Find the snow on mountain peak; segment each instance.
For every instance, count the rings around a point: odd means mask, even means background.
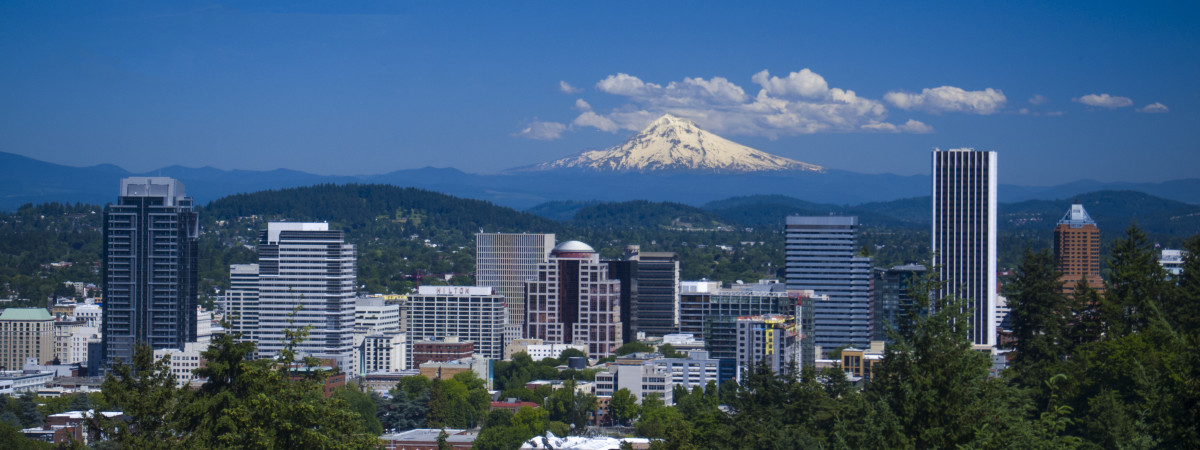
[[[644,129],[623,143],[603,150],[587,151],[575,156],[536,165],[533,170],[548,170],[566,168],[579,168],[596,171],[637,172],[660,171],[693,171],[743,173],[770,171],[798,171],[825,172],[823,167],[778,156],[738,144],[701,129],[689,120],[666,114],[653,121]]]

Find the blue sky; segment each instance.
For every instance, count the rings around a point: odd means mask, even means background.
[[[493,172],[617,144],[660,113],[673,112],[729,139],[776,154],[837,169],[869,173],[928,174],[930,149],[969,147],[999,151],[1001,183],[1049,185],[1086,178],[1108,181],[1159,181],[1200,176],[1200,8],[1192,2],[794,2],[763,3],[651,2],[489,2],[355,3],[67,2],[7,1],[0,4],[0,150],[69,165],[116,164],[137,172],[173,165],[262,170],[287,168],[323,174],[373,174],[423,166],[454,167],[470,172]]]

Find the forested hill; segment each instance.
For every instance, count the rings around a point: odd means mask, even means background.
[[[354,230],[382,221],[408,224],[415,228],[454,230],[471,235],[480,230],[491,232],[504,231],[553,232],[563,227],[560,223],[483,201],[460,198],[432,191],[378,184],[353,184],[341,185],[325,184],[313,186],[233,195],[212,202],[203,208],[204,216],[216,220],[227,220],[255,215],[272,219],[285,219],[295,221],[330,221],[332,226]]]

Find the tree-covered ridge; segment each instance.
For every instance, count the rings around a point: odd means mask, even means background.
[[[691,228],[710,229],[732,225],[721,217],[703,209],[679,203],[667,202],[653,202],[642,200],[614,203],[601,203],[581,208],[573,217],[571,224],[581,228],[677,228],[684,229]]]
[[[75,291],[62,283],[68,281],[99,284],[99,267],[101,251],[101,234],[102,208],[93,205],[48,203],[40,205],[25,205],[12,213],[0,213],[0,298],[26,299],[10,306],[31,306],[44,305],[47,297],[54,295],[72,296]],[[61,262],[71,263],[69,265],[53,264]]]

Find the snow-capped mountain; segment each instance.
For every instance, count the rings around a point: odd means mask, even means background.
[[[728,140],[699,128],[691,121],[667,114],[658,118],[641,131],[622,144],[602,150],[587,151],[575,156],[537,165],[527,169],[536,171],[569,168],[606,172],[694,171],[725,173],[733,173],[794,171],[825,172],[824,167],[782,157],[751,148]]]

